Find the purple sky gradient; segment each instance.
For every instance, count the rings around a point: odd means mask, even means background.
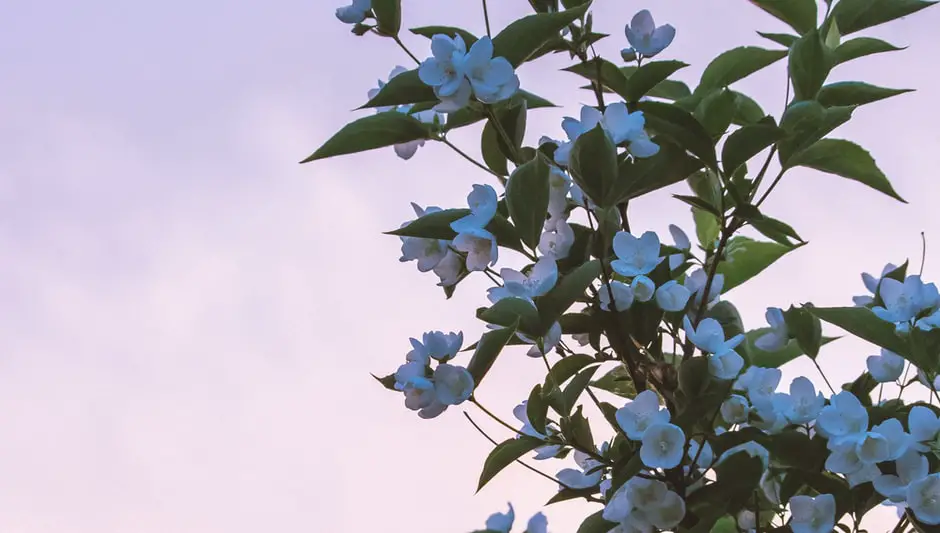
[[[556,489],[521,468],[511,469],[474,497],[477,474],[490,445],[467,424],[457,407],[434,421],[421,421],[368,375],[393,372],[409,348],[407,338],[431,329],[464,330],[471,343],[483,329],[472,313],[484,300],[485,279],[470,279],[445,303],[433,277],[398,263],[399,240],[380,234],[412,216],[408,202],[460,207],[471,185],[489,178],[441,146],[427,146],[406,164],[389,149],[301,166],[298,162],[350,119],[378,78],[409,59],[388,40],[354,37],[333,17],[334,1],[237,3],[219,1],[139,3],[92,0],[83,3],[10,1],[0,9],[0,62],[6,72],[0,93],[0,147],[0,341],[0,530],[13,533],[216,533],[373,531],[427,533],[471,531],[511,499],[523,521]],[[926,278],[936,280],[940,262],[935,153],[940,116],[933,93],[940,10],[936,8],[869,33],[912,49],[838,67],[833,77],[920,90],[860,109],[852,123],[835,134],[869,148],[910,205],[903,205],[852,182],[812,172],[792,172],[767,204],[767,213],[792,223],[811,244],[785,258],[760,278],[729,294],[750,328],[761,326],[764,306],[813,301],[820,305],[844,305],[862,289],[858,271],[878,271],[886,261],[920,260],[920,230],[928,234]],[[713,55],[740,44],[766,45],[753,30],[784,31],[784,26],[742,0],[700,2],[661,0],[653,4],[597,0],[596,27],[612,35],[598,47],[610,59],[624,46],[623,24],[644,6],[679,30],[675,43],[663,56],[693,64],[677,76],[693,83]],[[529,139],[561,135],[559,120],[591,96],[574,90],[580,80],[559,70],[570,63],[564,55],[521,68],[522,86],[567,107],[531,113]],[[543,373],[540,363],[509,350],[479,392],[480,399],[506,417]],[[448,24],[483,33],[482,16],[477,1],[405,0],[405,26]],[[631,218],[636,229],[663,231],[671,221],[693,232],[688,208],[668,197],[683,184],[635,202]],[[819,358],[833,382],[854,379],[871,348],[857,341],[839,340]],[[737,86],[778,117],[784,102],[784,66],[782,62]],[[582,503],[566,503],[548,508],[552,532],[573,531],[588,510]],[[523,0],[490,0],[495,29],[529,9]],[[473,154],[478,151],[479,127],[459,131],[452,139]],[[426,39],[404,37],[420,57],[428,54]],[[500,440],[510,435],[466,409]],[[786,369],[788,377],[816,370],[801,362]],[[550,473],[568,465],[541,464]]]

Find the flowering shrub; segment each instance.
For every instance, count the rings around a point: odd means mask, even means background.
[[[425,332],[396,371],[379,380],[422,418],[435,418],[452,406],[470,402],[517,434],[494,448],[484,462],[479,487],[528,454],[543,462],[572,454],[578,467],[562,469],[553,477],[560,489],[550,503],[579,497],[602,506],[581,525],[580,533],[784,531],[811,533],[858,531],[863,515],[880,504],[896,505],[900,520],[895,530],[935,531],[940,522],[940,409],[930,403],[872,395],[883,384],[896,382],[902,393],[918,386],[940,401],[940,292],[903,264],[862,276],[868,295],[854,297],[854,307],[822,308],[807,304],[766,310],[767,327],[745,331],[736,308],[721,295],[759,274],[783,255],[805,244],[794,228],[760,209],[788,170],[799,166],[841,176],[902,200],[868,152],[852,142],[829,137],[858,107],[905,92],[858,82],[826,83],[830,71],[841,63],[900,49],[878,39],[848,36],[932,5],[921,0],[750,0],[753,4],[792,27],[792,34],[760,34],[773,42],[766,48],[747,46],[723,52],[708,65],[695,89],[669,77],[687,64],[662,57],[677,34],[671,25],[656,26],[650,11],[639,11],[625,27],[626,45],[616,63],[595,55],[592,44],[609,36],[594,31],[590,0],[529,0],[535,12],[490,35],[478,37],[460,28],[437,26],[410,30],[429,39],[429,53],[423,61],[401,43],[401,0],[356,0],[335,13],[355,34],[389,37],[415,60],[414,69],[396,68],[362,106],[377,111],[346,126],[303,162],[390,146],[407,160],[427,141],[442,142],[489,174],[500,187],[474,185],[463,208],[413,207],[416,218],[390,233],[402,239],[402,262],[416,261],[419,272],[434,272],[447,298],[468,275],[487,275],[495,285],[486,293],[491,305],[475,313],[490,330],[466,349],[462,333]],[[563,140],[543,136],[537,146],[523,146],[527,113],[552,104],[531,91],[515,72],[520,65],[560,52],[575,62],[566,70],[585,79],[597,103],[562,121]],[[819,391],[806,376],[782,385],[780,366],[799,357],[815,358],[833,338],[822,336],[823,321],[881,347],[855,382]],[[519,424],[509,424],[478,403],[474,396],[501,351],[519,344],[548,371],[513,412]],[[683,180],[692,194],[673,196],[692,207],[698,247],[674,224],[667,244],[656,233],[630,231],[629,201]],[[755,72],[786,59],[789,74],[788,105],[779,119],[766,115],[756,101],[729,87]],[[481,164],[447,140],[450,131],[483,122]],[[512,506],[485,521],[485,531],[509,533],[515,519]],[[494,268],[505,253],[519,254],[530,262],[524,269]],[[546,518],[539,512],[526,523],[527,533],[546,532]],[[593,435],[598,424],[608,424],[614,438],[598,444]],[[747,226],[765,237],[759,241],[737,234]]]

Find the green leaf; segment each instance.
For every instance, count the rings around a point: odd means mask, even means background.
[[[526,403],[526,415],[532,428],[537,432],[542,434],[546,434],[547,415],[548,404],[544,399],[542,393],[542,388],[541,384],[536,384],[531,391]]]
[[[790,46],[799,39],[799,36],[792,35],[788,34],[772,33],[758,32],[757,33],[764,38],[772,41],[785,47],[789,49]]]
[[[474,382],[474,390],[478,389],[483,379],[494,363],[501,351],[515,335],[516,331],[516,326],[495,330],[483,334],[469,363],[466,368],[473,378]]]
[[[733,123],[740,126],[755,124],[759,122],[767,116],[760,106],[753,99],[748,96],[736,91],[732,91],[735,95],[737,103],[737,107],[735,115],[733,119]]]
[[[520,153],[526,129],[527,117],[527,103],[523,98],[515,97],[509,106],[496,112],[495,116],[506,135],[509,139],[505,139],[502,135],[497,136],[497,145],[501,152],[510,160],[517,164],[521,164],[525,162],[522,158]],[[507,145],[507,140],[512,143]]]
[[[787,55],[787,51],[769,50],[763,48],[750,46],[736,48],[722,53],[708,65],[703,73],[698,87],[695,93],[725,87],[750,75],[778,61]]]
[[[682,195],[673,195],[673,197],[691,206],[696,209],[706,211],[716,217],[720,217],[721,214],[717,207],[713,206],[705,200],[696,196]]]
[[[818,101],[825,107],[842,106],[855,106],[867,104],[912,91],[911,89],[893,89],[880,87],[862,82],[837,82],[822,87],[817,96]]]
[[[475,35],[463,29],[454,27],[444,26],[423,26],[425,27],[412,28],[410,31],[414,34],[423,36],[429,39],[438,34],[443,34],[453,38],[458,35],[463,39],[467,48],[471,47],[478,39]]]
[[[678,70],[688,66],[686,63],[674,60],[656,61],[645,64],[636,69],[627,81],[626,91],[623,95],[628,102],[637,102],[641,97],[645,96],[654,88],[658,86],[670,76]]]
[[[789,162],[792,157],[814,144],[850,119],[855,107],[832,107],[827,109],[815,101],[806,101],[793,104],[785,111],[780,127],[788,133],[778,144],[779,159],[782,165],[789,166]]]
[[[421,81],[418,75],[417,69],[404,72],[390,79],[380,91],[359,109],[392,106],[430,102],[437,102],[438,100],[432,88]]]
[[[739,236],[730,239],[726,249],[726,259],[718,264],[717,272],[724,275],[724,292],[727,292],[757,275],[776,261],[781,257],[795,248],[772,242],[763,242],[754,240],[747,237]]]
[[[794,245],[789,241],[789,237],[802,243],[806,243],[796,232],[791,226],[779,220],[763,215],[758,218],[751,220],[750,223],[755,229],[765,236],[781,244],[788,246]]]
[[[907,47],[897,47],[889,43],[878,39],[867,37],[859,37],[842,43],[833,53],[833,60],[834,66],[855,59],[866,56],[880,53],[904,50]]]
[[[336,156],[356,153],[422,139],[430,139],[430,133],[426,125],[409,115],[396,112],[386,112],[359,119],[345,126],[312,154],[300,163],[304,163]]]
[[[564,403],[564,412],[558,413],[563,416],[568,416],[571,411],[575,406],[581,395],[590,383],[592,378],[599,368],[599,366],[594,366],[580,370],[565,388],[563,393]]]
[[[510,177],[506,187],[506,198],[509,211],[521,240],[533,249],[537,247],[545,221],[549,202],[550,184],[549,185],[550,168],[543,155],[540,154],[532,160],[516,168]]]
[[[392,37],[397,36],[401,28],[401,0],[372,0],[371,7],[377,21],[377,29],[381,34]]]
[[[470,214],[470,209],[464,208],[460,209],[448,209],[428,214],[415,220],[400,228],[385,233],[389,235],[434,239],[451,240],[458,234],[450,227],[451,223]],[[499,245],[508,248],[519,251],[524,251],[515,229],[510,222],[497,213],[485,229],[495,236]]]
[[[603,519],[603,509],[592,514],[585,519],[579,527],[576,533],[606,533],[618,525],[617,524]]]
[[[381,378],[373,374],[369,374],[387,389],[393,391],[400,392],[394,387],[397,381],[394,373]]]
[[[602,87],[608,91],[613,92],[626,98],[629,89],[627,77],[622,70],[612,63],[598,57],[587,62],[581,62],[564,69],[564,71],[573,73],[581,76],[593,82],[600,82]],[[593,86],[588,86],[589,89],[593,89]]]
[[[794,99],[798,101],[814,99],[829,73],[830,67],[824,46],[817,31],[813,30],[802,37],[789,50],[789,72],[794,91]]]
[[[618,204],[679,182],[687,178],[703,166],[701,161],[688,155],[684,149],[662,139],[655,140],[660,146],[660,151],[652,157],[646,158],[629,158],[619,162],[617,182],[611,193],[612,203]]]
[[[574,375],[587,366],[596,362],[594,358],[585,354],[576,354],[565,357],[553,365],[546,378],[543,390],[551,389],[554,384],[560,386]]]
[[[499,135],[496,129],[489,120],[484,127],[481,137],[481,148],[483,160],[489,169],[501,176],[505,176],[509,174],[508,170],[507,159],[502,153],[499,148]]]
[[[724,515],[717,521],[714,524],[708,533],[738,533],[737,523],[734,517],[728,515]]]
[[[475,123],[488,117],[484,112],[478,109],[474,109],[469,106],[448,115],[444,130],[446,132]],[[539,96],[520,90],[513,98],[518,102],[520,99],[525,101],[526,109],[528,111],[539,108],[556,107],[553,103]],[[438,102],[436,100],[427,104],[428,110]]]
[[[592,387],[604,390],[627,399],[632,399],[636,396],[637,392],[626,368],[621,364],[619,364],[599,379],[591,383]]]
[[[787,24],[802,35],[807,33],[816,28],[817,20],[817,9],[816,0],[751,0],[751,2],[773,16]]]
[[[801,350],[812,359],[817,358],[822,339],[820,319],[804,308],[799,308],[792,306],[784,312],[784,317],[789,335],[795,338]]]
[[[793,157],[788,163],[787,167],[802,166],[837,175],[859,182],[905,203],[907,202],[897,194],[887,178],[877,166],[874,160],[869,153],[859,146],[849,141],[836,139],[822,139]]]
[[[597,279],[601,271],[601,266],[599,260],[592,260],[585,263],[561,278],[554,288],[537,302],[543,325],[552,323],[565,312],[566,312],[577,299],[583,296],[588,287]]]
[[[726,338],[731,338],[739,334],[744,334],[745,332],[740,314],[736,307],[728,301],[722,300],[711,307],[705,315],[708,318],[712,318],[719,322],[725,334]]]
[[[518,329],[527,334],[536,334],[540,333],[538,312],[532,304],[526,300],[519,298],[505,298],[498,301],[489,308],[482,308],[478,313],[478,318],[490,324],[508,327],[518,323]]]
[[[907,342],[895,334],[894,325],[879,318],[870,310],[864,307],[838,307],[830,308],[808,307],[808,311],[822,320],[832,324],[860,338],[878,346],[894,352],[910,360],[911,356]],[[916,364],[922,364],[916,361],[912,361]]]
[[[607,195],[616,181],[618,173],[617,149],[602,127],[599,125],[593,129],[579,136],[575,142],[570,155],[570,163],[569,167],[574,181],[589,197],[603,207],[610,206]]]
[[[767,333],[771,332],[771,328],[767,327],[747,332],[746,336],[747,350],[750,356],[750,361],[752,365],[766,368],[776,368],[805,354],[795,339],[791,339],[784,347],[779,350],[773,351],[765,351],[758,348],[754,343],[758,339]],[[821,337],[820,346],[823,346],[837,339],[839,337]]]
[[[935,4],[935,1],[915,0],[840,0],[832,11],[831,16],[837,23],[843,35],[846,35],[909,15]]]
[[[720,89],[712,92],[704,97],[696,109],[694,115],[702,125],[707,133],[713,138],[721,137],[731,124],[738,107],[738,100],[734,92],[726,89]]]
[[[477,491],[481,489],[502,470],[526,454],[545,444],[542,440],[530,437],[520,437],[506,440],[495,447],[486,458],[479,481]]]
[[[714,248],[716,239],[718,239],[720,231],[720,226],[718,218],[713,214],[705,210],[696,208],[692,208],[692,213],[696,228],[696,233],[700,246],[706,250],[710,250]]]
[[[505,57],[513,66],[517,67],[532,57],[546,43],[559,36],[561,30],[584,15],[591,3],[587,2],[581,6],[561,12],[551,13],[540,13],[527,16],[517,20],[508,26],[493,38],[494,52],[494,57]]]
[[[647,127],[673,140],[681,147],[686,149],[695,155],[711,168],[717,168],[717,159],[713,143],[708,133],[699,121],[685,110],[673,104],[650,101],[643,101],[636,106],[643,112],[646,119]]]
[[[731,134],[725,142],[722,149],[722,165],[726,175],[733,175],[735,171],[753,157],[772,145],[783,136],[781,129],[771,124],[754,124],[742,128]]]

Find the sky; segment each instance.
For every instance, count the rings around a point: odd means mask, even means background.
[[[421,420],[369,376],[393,372],[409,349],[408,339],[429,330],[463,331],[470,343],[484,330],[472,311],[485,303],[486,279],[471,278],[446,302],[433,276],[398,262],[400,241],[384,234],[412,216],[409,202],[461,207],[473,183],[488,183],[488,176],[439,145],[426,145],[411,162],[400,161],[390,149],[298,166],[298,162],[355,117],[369,90],[395,66],[411,61],[387,39],[355,37],[334,18],[335,1],[203,2],[11,1],[0,7],[0,236],[0,523],[8,533],[197,533],[372,531],[426,533],[471,531],[512,500],[522,521],[541,507],[557,488],[521,468],[510,468],[475,496],[476,479],[490,444],[465,421],[464,410],[500,441],[511,436],[468,406],[453,408],[434,421]],[[763,326],[763,308],[811,301],[819,305],[846,305],[864,290],[858,274],[909,258],[919,267],[922,230],[927,236],[925,279],[940,274],[940,226],[932,206],[939,193],[933,149],[940,144],[940,114],[933,95],[940,8],[867,32],[910,49],[839,66],[832,77],[919,90],[862,109],[836,134],[870,149],[908,205],[838,177],[807,171],[789,173],[766,205],[766,212],[792,224],[809,243],[726,297],[738,306],[749,329]],[[754,31],[785,31],[784,25],[742,0],[633,2],[597,0],[595,26],[610,35],[597,49],[612,61],[626,44],[622,27],[638,9],[649,8],[658,22],[675,25],[678,37],[662,57],[691,63],[676,76],[694,84],[710,57],[741,44],[769,46]],[[522,86],[564,107],[531,112],[527,140],[561,135],[560,119],[591,100],[561,55],[519,69]],[[541,363],[510,349],[497,363],[477,398],[506,419],[542,375]],[[470,0],[404,0],[404,26],[459,25],[479,35],[484,32],[481,6]],[[668,196],[687,189],[682,183],[631,204],[633,227],[663,233],[670,222],[694,232],[688,208]],[[819,361],[832,382],[853,380],[873,347],[844,338],[824,349]],[[782,62],[736,85],[778,117],[784,105],[785,69]],[[593,508],[573,501],[548,507],[551,531],[572,531]],[[490,1],[494,31],[528,11],[527,1]],[[453,142],[477,155],[479,126],[454,133]],[[405,34],[404,42],[422,57],[430,54],[426,39]],[[785,368],[785,380],[816,369],[799,361]],[[539,465],[551,472],[570,464]]]

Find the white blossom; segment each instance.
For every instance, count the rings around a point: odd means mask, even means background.
[[[504,286],[489,288],[488,293],[488,298],[493,304],[505,298],[512,297],[520,298],[534,304],[533,298],[542,296],[549,292],[556,284],[558,277],[557,265],[554,259],[549,257],[543,257],[533,266],[528,274],[524,274],[515,270],[508,268],[501,269],[500,274],[504,282]]]
[[[686,334],[693,344],[704,352],[720,355],[733,350],[744,340],[744,334],[739,334],[726,341],[723,329],[720,323],[716,320],[712,318],[706,318],[700,321],[697,328],[693,327],[688,317],[684,317],[683,323]]]
[[[509,508],[507,513],[493,513],[486,521],[485,526],[488,531],[503,533],[509,533],[514,521],[515,516],[513,507],[510,502],[508,505]]]
[[[743,396],[732,393],[728,399],[724,401],[720,409],[721,416],[728,424],[739,424],[747,421],[750,406],[748,400]]]
[[[940,473],[935,473],[926,476],[909,484],[907,488],[906,501],[911,510],[919,521],[932,526],[940,525]]]
[[[602,467],[604,465],[580,450],[574,451],[574,459],[579,469],[566,468],[558,472],[556,476],[559,481],[568,487],[576,489],[590,488],[598,485],[604,472]]]
[[[791,517],[790,526],[794,533],[831,533],[835,526],[835,498],[830,494],[821,494],[815,497],[801,495],[792,497],[789,501]]]
[[[858,399],[851,392],[843,391],[833,395],[830,399],[830,404],[824,407],[817,418],[816,429],[823,436],[830,439],[857,435],[868,430],[868,412]]]
[[[881,494],[893,502],[904,502],[906,498],[908,485],[927,476],[929,472],[929,466],[927,458],[914,449],[910,449],[895,461],[897,475],[881,475],[874,480],[874,488]]]
[[[642,10],[635,15],[629,24],[625,28],[626,37],[635,53],[648,58],[657,55],[670,45],[676,34],[675,28],[668,24],[657,27],[649,10]],[[627,50],[623,50],[622,54],[627,54]]]
[[[468,78],[474,94],[479,101],[490,104],[508,99],[519,89],[520,83],[511,64],[503,57],[493,57],[494,49],[492,41],[489,37],[482,37],[473,44],[463,60],[462,70]]]
[[[473,392],[474,384],[472,375],[463,367],[442,363],[437,366],[434,372],[433,377],[435,391],[438,401],[444,405],[458,405],[466,401]]]
[[[620,427],[629,439],[637,441],[642,440],[645,433],[649,427],[655,424],[668,423],[670,419],[670,414],[668,410],[660,406],[659,398],[656,393],[650,390],[645,390],[637,395],[634,400],[617,410],[615,417]]]
[[[630,286],[622,282],[614,280],[610,282],[609,287],[606,283],[599,288],[598,295],[600,308],[605,311],[611,311],[610,305],[611,301],[610,294],[613,293],[614,299],[614,306],[618,312],[626,311],[631,307],[634,299],[633,291]]]
[[[790,405],[786,415],[790,422],[796,424],[804,424],[816,419],[825,404],[825,399],[822,393],[817,393],[814,386],[810,380],[805,377],[801,376],[796,378],[791,382],[790,389]]]
[[[779,308],[771,307],[766,310],[765,317],[769,325],[771,330],[754,341],[754,345],[761,350],[773,352],[780,350],[787,345],[789,338],[789,332],[784,317],[783,310]]]
[[[611,261],[611,268],[620,275],[631,277],[649,274],[663,259],[659,256],[660,248],[660,241],[656,234],[650,231],[643,233],[639,239],[626,231],[619,231],[613,238],[613,249],[618,259]]]
[[[645,465],[651,468],[658,468],[669,469],[678,466],[682,460],[685,444],[685,435],[681,428],[669,423],[658,423],[648,427],[643,435],[640,455]]]
[[[866,364],[869,372],[875,380],[881,383],[893,382],[900,378],[904,367],[904,359],[899,355],[886,349],[882,348],[880,355],[872,355],[867,357]]]
[[[856,306],[866,306],[872,304],[874,301],[873,295],[876,295],[878,291],[878,286],[881,280],[884,276],[898,268],[896,265],[889,263],[883,269],[880,277],[876,278],[870,274],[862,272],[861,277],[864,285],[871,295],[857,296],[853,297],[853,301]]]
[[[352,0],[351,5],[340,7],[336,9],[336,17],[342,22],[348,24],[355,24],[362,23],[371,9],[371,0]]]
[[[657,305],[663,310],[669,312],[676,312],[684,310],[691,294],[688,289],[674,280],[670,280],[663,284],[656,290],[655,295]]]
[[[923,453],[928,451],[929,447],[926,443],[932,442],[940,431],[940,420],[937,416],[930,408],[919,405],[915,405],[911,409],[908,415],[908,428],[913,439],[912,447],[918,451]]]
[[[645,302],[651,300],[654,296],[656,288],[655,284],[651,279],[646,276],[641,275],[634,278],[631,283],[631,288],[636,301]]]
[[[557,260],[563,259],[567,257],[575,240],[575,236],[573,230],[567,222],[563,220],[559,220],[554,223],[553,228],[542,233],[539,240],[538,249],[543,256],[553,258]]]

